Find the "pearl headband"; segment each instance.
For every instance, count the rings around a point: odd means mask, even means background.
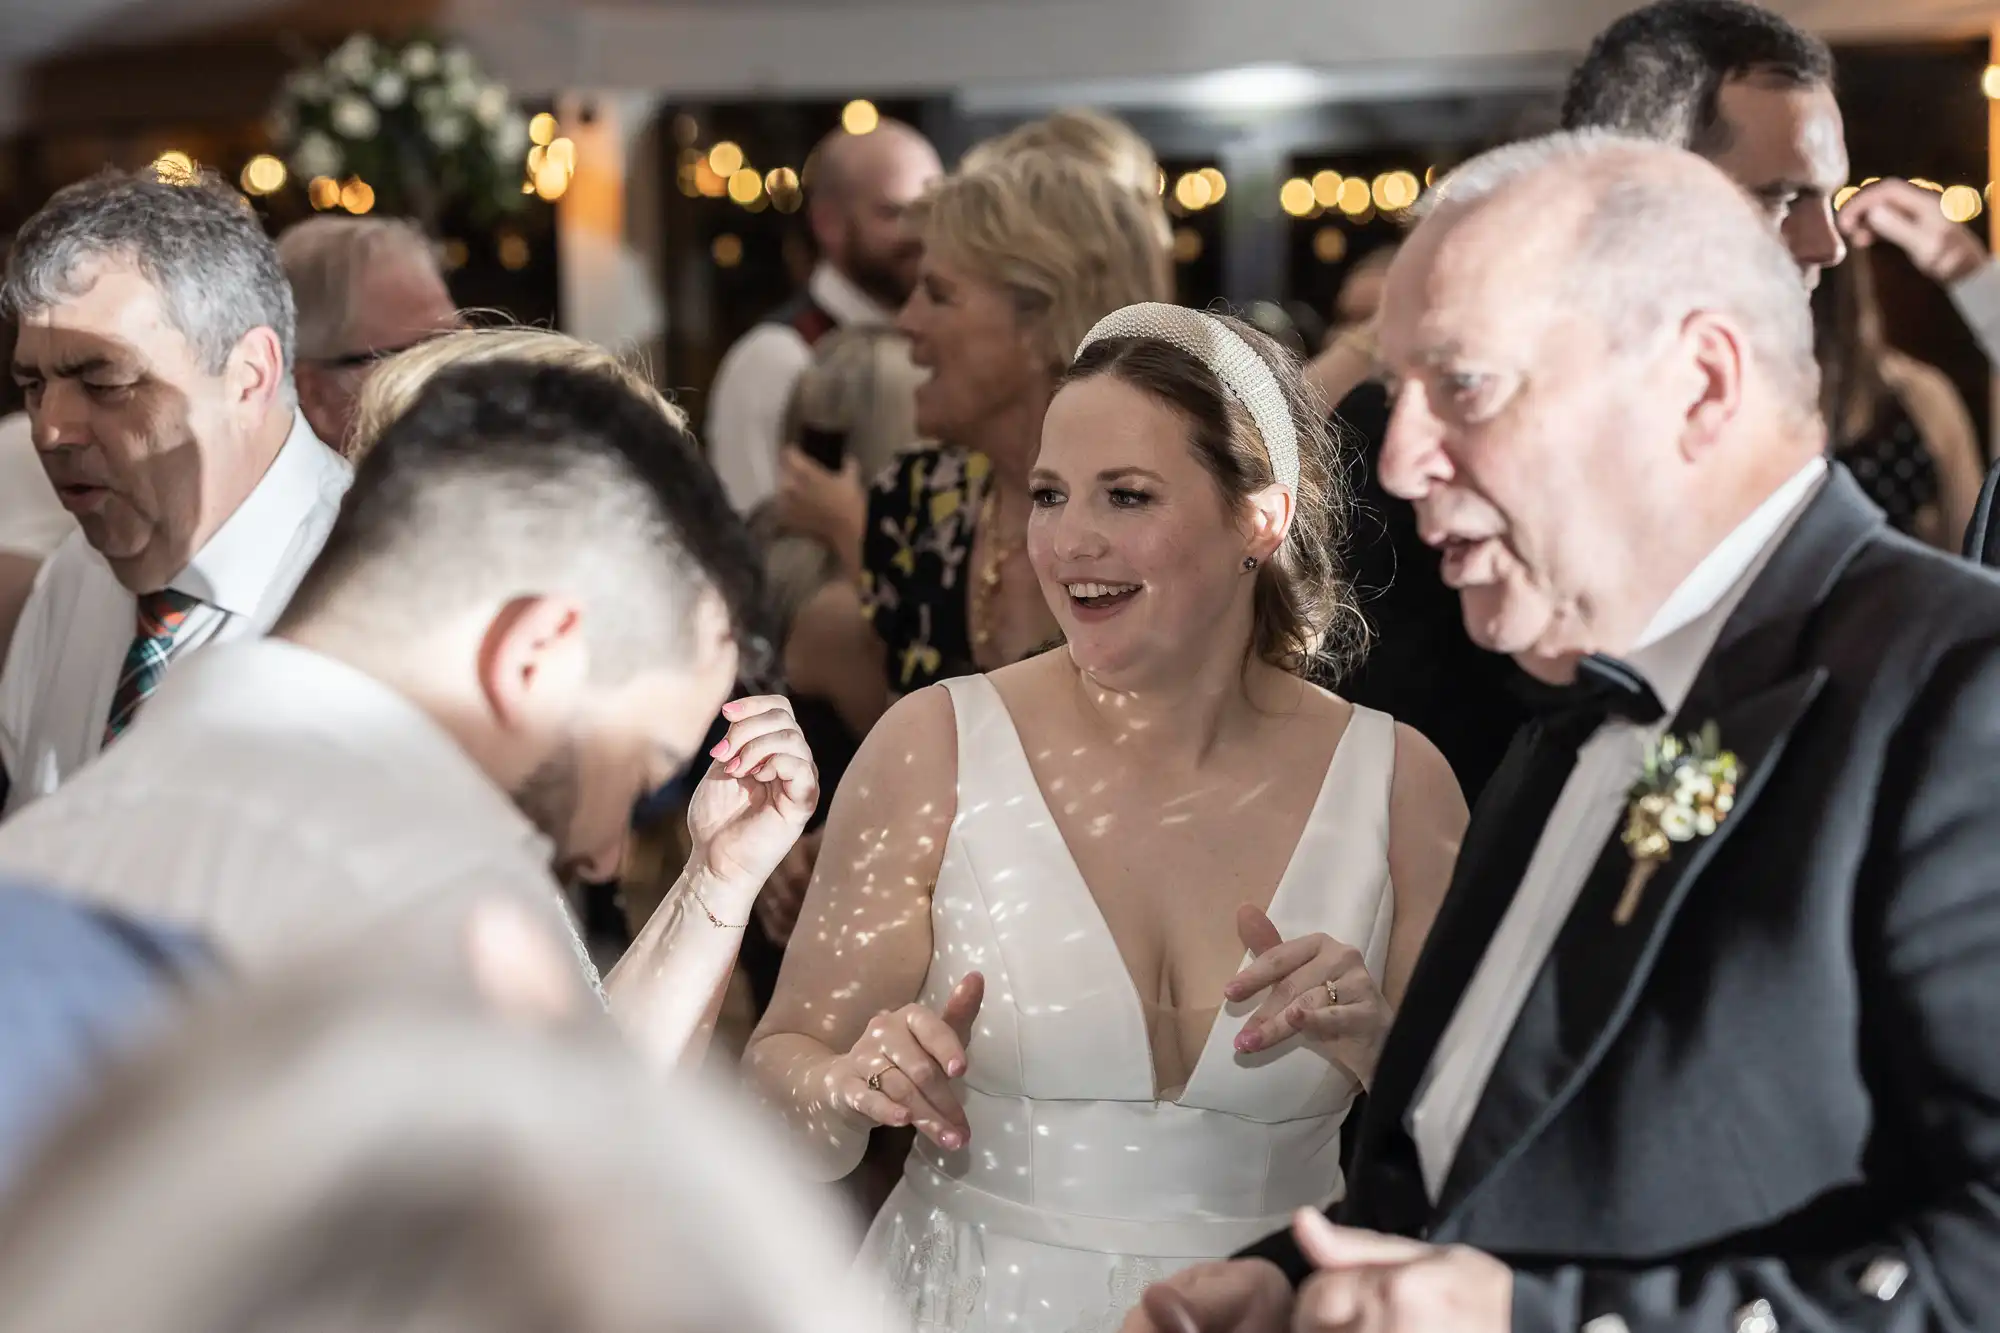
[[[1276,482],[1296,497],[1299,477],[1299,458],[1297,432],[1288,401],[1271,367],[1236,333],[1212,315],[1177,305],[1149,302],[1126,306],[1104,317],[1088,333],[1078,348],[1078,355],[1097,342],[1115,338],[1140,338],[1162,341],[1190,355],[1209,369],[1249,414],[1261,435]]]

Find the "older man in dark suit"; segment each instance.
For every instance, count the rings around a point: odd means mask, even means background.
[[[1381,468],[1388,488],[1412,501],[1476,641],[1568,690],[1562,706],[1521,734],[1481,808],[1372,1085],[1340,1228],[1309,1214],[1261,1260],[1195,1268],[1153,1292],[1127,1327],[1454,1331],[1972,1329],[2000,1303],[2000,820],[2000,581],[1893,535],[1844,471],[1825,463],[1809,322],[1790,258],[1752,202],[1712,166],[1676,148],[1570,134],[1500,150],[1455,175],[1391,272],[1380,343],[1396,402]]]

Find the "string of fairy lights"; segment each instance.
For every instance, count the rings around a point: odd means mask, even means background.
[[[801,170],[786,163],[760,170],[740,144],[725,139],[701,147],[699,123],[685,112],[674,119],[673,132],[680,146],[675,183],[686,197],[724,200],[748,213],[796,213],[804,204]],[[1439,168],[1433,165],[1420,175],[1402,167],[1365,177],[1327,169],[1283,181],[1276,200],[1282,213],[1298,222],[1329,221],[1360,228],[1380,218],[1401,219],[1437,181]],[[550,112],[531,118],[521,191],[553,204],[565,196],[577,171],[577,148]],[[1184,220],[1222,204],[1231,187],[1221,168],[1211,165],[1169,176],[1162,170],[1156,188],[1169,215]],[[306,182],[306,195],[314,210],[366,215],[375,207],[375,189],[357,175],[343,180],[322,176]],[[1941,214],[1956,224],[1973,222],[1992,203],[1994,185],[1944,184],[1916,176],[1911,183],[1937,194]],[[288,184],[289,170],[281,158],[262,152],[248,159],[237,178],[246,200],[278,194]],[[1313,256],[1324,264],[1338,263],[1348,254],[1348,233],[1337,225],[1322,225],[1312,235]],[[843,107],[840,124],[851,134],[871,134],[882,121],[878,108],[868,99],[854,99]],[[200,169],[188,153],[170,149],[156,157],[152,167],[163,181],[192,181]],[[732,268],[743,262],[743,238],[726,231],[711,241],[711,257],[719,267]],[[1174,232],[1174,258],[1183,265],[1199,260],[1205,244],[1199,230],[1179,225]],[[500,259],[510,270],[526,266],[527,242],[509,231],[500,238]],[[2000,64],[1985,69],[1980,86],[1989,99],[2000,101]],[[1858,189],[1877,180],[1871,177],[1836,194],[1835,208],[1843,207]],[[463,262],[464,242],[447,241],[447,261]]]

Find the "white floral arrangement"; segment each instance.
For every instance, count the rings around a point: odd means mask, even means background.
[[[420,36],[395,44],[356,33],[318,63],[289,75],[267,125],[277,150],[301,187],[320,177],[336,181],[359,178],[371,187],[377,210],[418,217],[434,230],[448,208],[463,207],[479,222],[522,206],[523,163],[530,144],[527,121],[503,85],[484,76],[465,47]]]

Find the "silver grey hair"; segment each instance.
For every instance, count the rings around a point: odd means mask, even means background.
[[[169,321],[189,341],[203,370],[218,375],[244,335],[266,326],[277,336],[288,384],[294,356],[295,314],[291,290],[280,268],[275,247],[242,197],[211,173],[184,184],[167,184],[148,169],[132,173],[109,171],[61,189],[18,231],[0,290],[0,313],[19,319],[81,294],[83,266],[107,256],[131,262],[158,292]]]
[[[1537,174],[1555,171],[1587,183],[1592,201],[1559,281],[1603,316],[1614,347],[1646,342],[1696,309],[1726,312],[1743,329],[1750,352],[1776,381],[1781,395],[1799,409],[1816,414],[1819,379],[1811,311],[1795,262],[1768,220],[1741,189],[1711,165],[1684,150],[1597,129],[1560,132],[1514,143],[1472,159],[1441,181],[1426,213],[1442,220]],[[1644,168],[1676,158],[1728,185],[1741,207],[1716,206],[1725,191],[1688,188],[1687,173]]]
[[[324,216],[307,219],[287,229],[277,240],[278,256],[292,289],[297,312],[297,354],[304,360],[330,359],[354,350],[344,346],[360,275],[376,260],[393,253],[436,269],[436,259],[429,241],[417,227],[398,219]]]

